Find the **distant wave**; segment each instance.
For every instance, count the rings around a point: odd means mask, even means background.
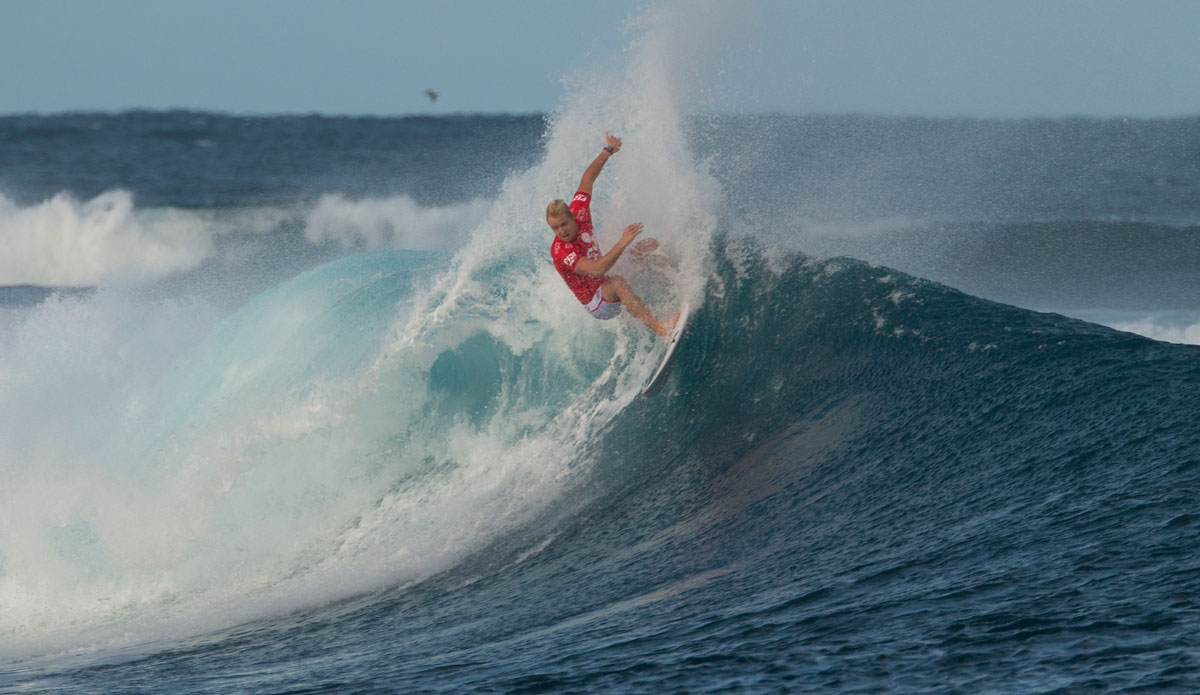
[[[340,194],[323,195],[306,217],[305,236],[310,242],[317,244],[333,241],[344,247],[363,247],[374,250],[384,249],[436,250],[449,248],[458,244],[482,221],[489,208],[488,202],[478,199],[461,205],[442,207],[423,207],[410,197],[403,195],[380,199],[350,200]]]
[[[442,250],[459,245],[487,214],[488,202],[478,199],[460,205],[425,207],[408,196],[352,200],[338,194],[326,194],[308,208],[261,207],[216,209],[138,208],[130,191],[110,190],[85,201],[63,192],[39,203],[22,206],[0,193],[0,238],[5,239],[5,252],[0,258],[0,286],[95,287],[137,285],[196,270],[207,263],[220,259],[235,265],[256,254],[277,255],[273,233],[294,228],[302,230],[302,238],[315,248],[334,243],[342,250]]]
[[[90,286],[114,282],[134,282],[148,280],[195,268],[213,253],[213,240],[200,216],[186,211],[170,210],[148,215],[135,212],[132,194],[118,190],[104,193],[90,200],[81,201],[63,193],[33,206],[21,207],[0,193],[0,235],[5,241],[5,253],[0,256],[0,285]]]
[[[1200,345],[1200,312],[1192,311],[1132,312],[1097,311],[1079,311],[1080,318],[1124,331],[1138,334],[1163,342],[1194,345]]]
[[[1015,223],[924,221],[897,218],[869,223],[836,225],[807,222],[785,236],[787,247],[822,256],[848,255],[953,286],[973,295],[1035,309],[1051,309],[1082,316],[1081,309],[1102,309],[1149,312],[1176,309],[1200,310],[1196,270],[1200,265],[1200,229],[1130,221],[1065,220]]]

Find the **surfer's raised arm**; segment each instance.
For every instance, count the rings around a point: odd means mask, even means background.
[[[621,148],[622,142],[620,138],[606,133],[605,137],[606,145],[585,171],[577,190],[590,194],[592,193],[593,186],[608,159]]]
[[[546,208],[546,221],[555,237],[551,246],[551,256],[555,268],[577,298],[595,319],[609,319],[618,315],[623,307],[665,339],[670,336],[680,317],[679,311],[664,321],[655,317],[625,279],[619,275],[605,276],[623,253],[643,230],[643,223],[634,223],[625,228],[619,241],[606,255],[602,253],[595,237],[590,208],[592,187],[608,158],[621,148],[621,139],[606,133],[604,149],[586,169],[576,192],[569,204],[561,199],[552,201]]]

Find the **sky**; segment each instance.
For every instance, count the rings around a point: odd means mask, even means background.
[[[0,0],[0,113],[183,108],[240,113],[312,113],[378,115],[473,113],[543,113],[555,110],[564,96],[564,78],[616,62],[637,35],[630,22],[648,5],[676,4],[676,0],[222,0]],[[992,117],[1152,117],[1200,115],[1200,0],[677,0],[685,13],[720,15],[727,34],[700,38],[710,96],[702,107],[718,111]],[[686,41],[690,28],[684,19],[677,30]],[[427,88],[440,93],[435,103],[423,94]]]

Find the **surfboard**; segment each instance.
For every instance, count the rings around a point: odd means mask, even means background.
[[[675,326],[671,336],[668,340],[667,350],[657,370],[643,391],[643,396],[651,397],[657,394],[665,384],[673,361],[676,349],[685,330],[690,312],[690,307],[686,303],[681,307],[679,319]]]

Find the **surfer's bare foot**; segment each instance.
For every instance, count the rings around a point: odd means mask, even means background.
[[[656,331],[661,337],[669,339],[677,324],[681,315],[681,311],[677,311],[671,318],[664,321],[660,321],[659,323],[661,330]]]

